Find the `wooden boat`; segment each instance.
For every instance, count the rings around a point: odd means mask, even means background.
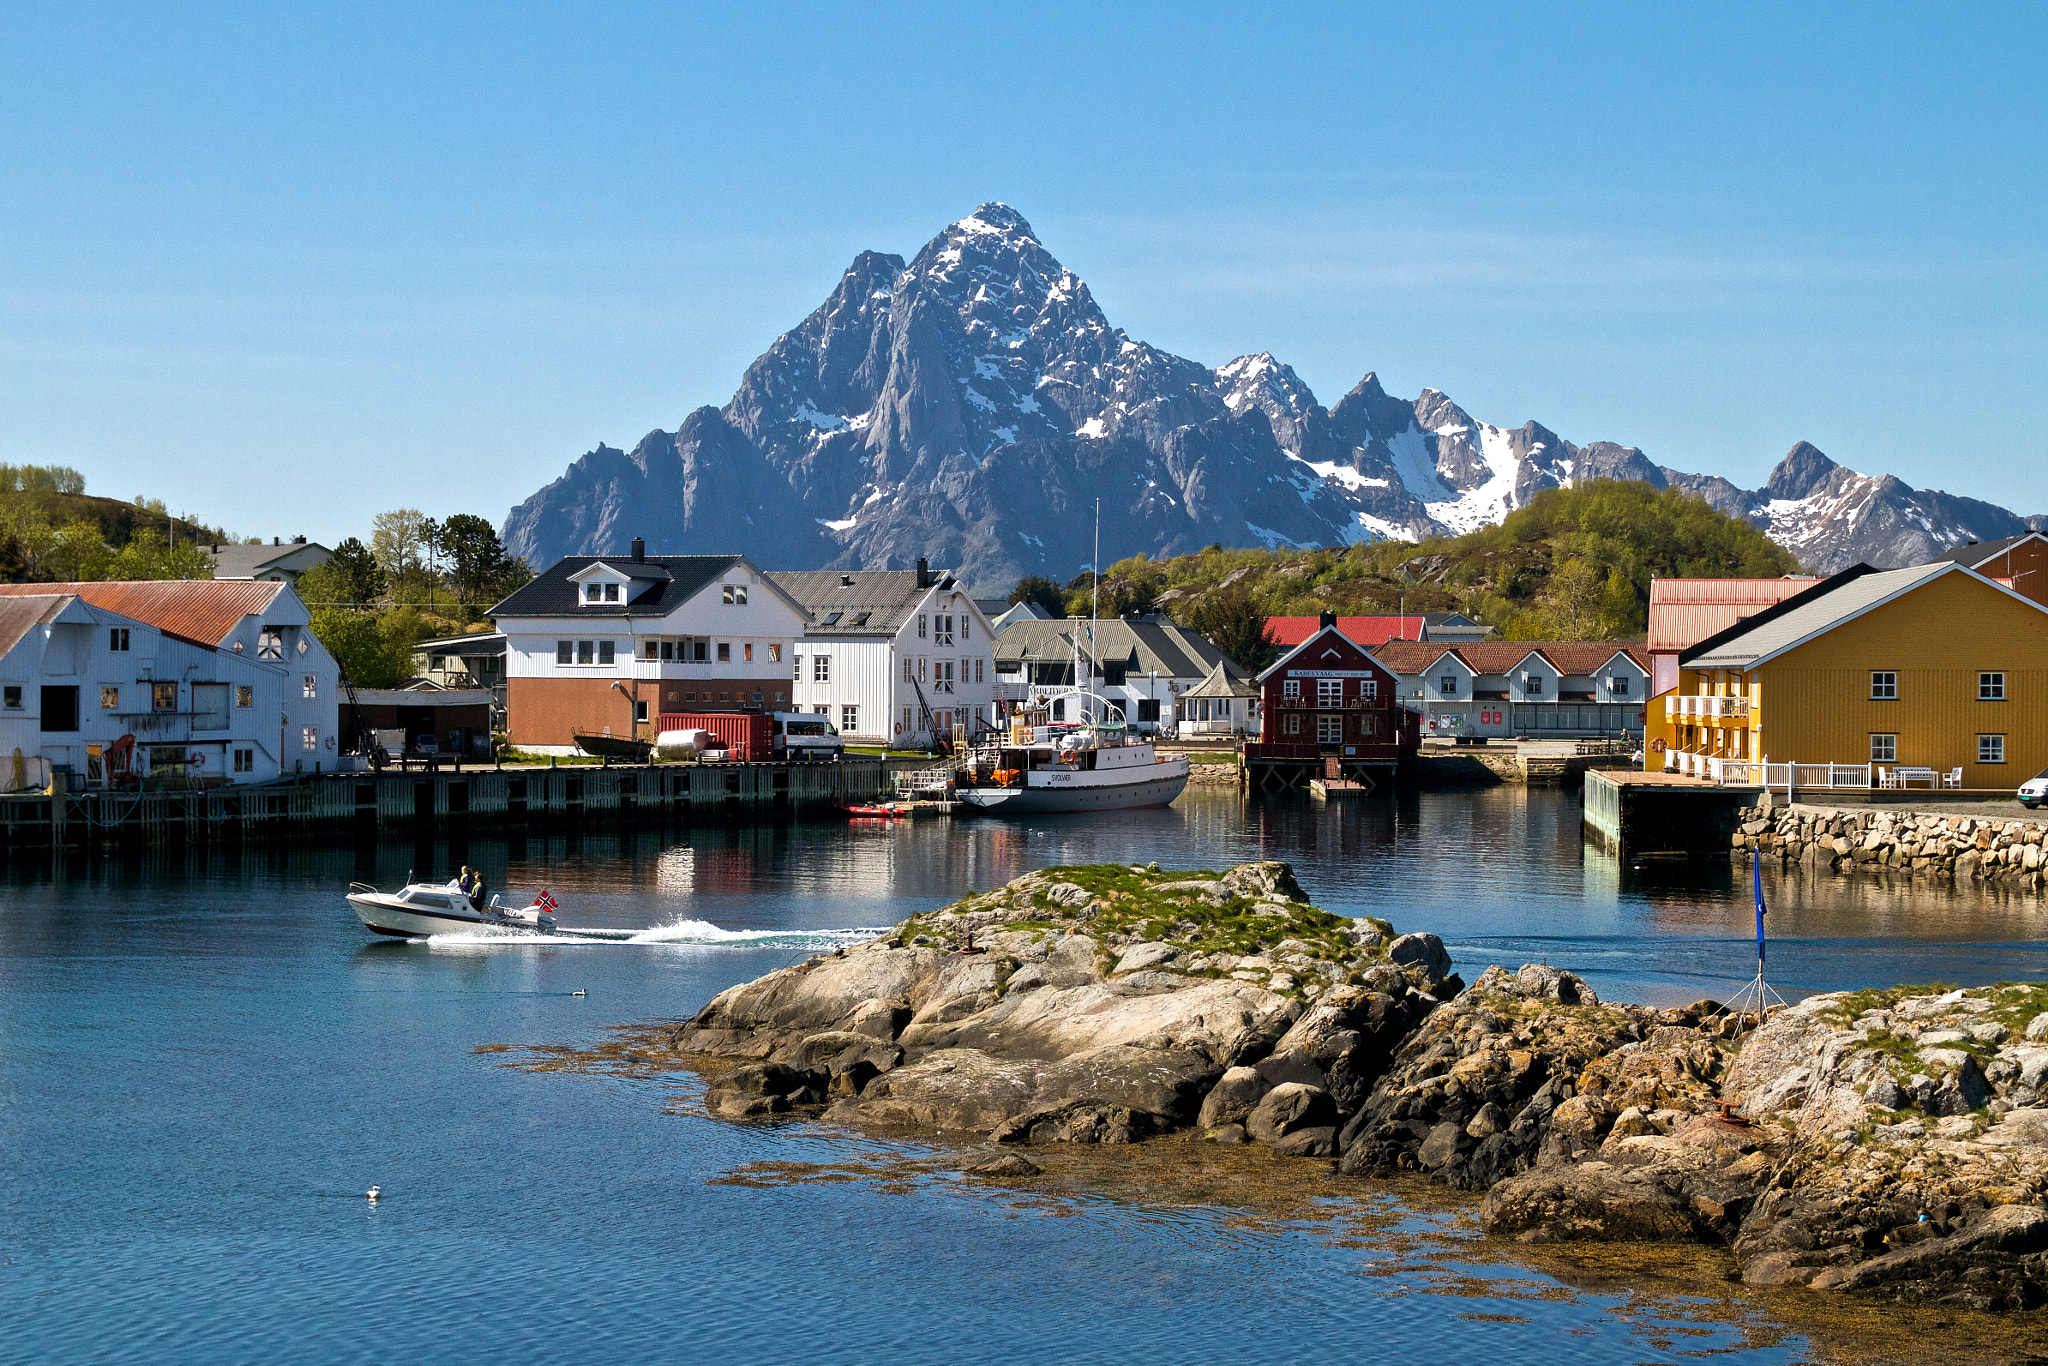
[[[579,748],[588,756],[639,763],[646,762],[653,747],[653,742],[629,738],[573,732],[572,737]]]

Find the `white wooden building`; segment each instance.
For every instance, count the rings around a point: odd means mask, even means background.
[[[288,583],[268,581],[156,581],[0,585],[0,789],[47,784],[49,771],[61,769],[81,788],[134,780],[173,785],[261,782],[337,768],[339,667],[308,627],[308,613]],[[14,774],[16,751],[22,755],[20,779]]]
[[[954,576],[929,569],[922,559],[915,570],[776,572],[769,577],[807,610],[810,619],[797,650],[792,709],[825,714],[850,742],[904,748],[927,748],[935,737],[963,729],[969,736],[992,723],[995,691],[994,632],[986,614]]]

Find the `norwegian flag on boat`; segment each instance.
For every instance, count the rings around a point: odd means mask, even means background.
[[[536,899],[535,904],[551,914],[557,908],[557,903],[548,891],[543,890]]]

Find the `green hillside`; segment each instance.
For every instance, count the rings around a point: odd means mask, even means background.
[[[1676,490],[1658,490],[1638,481],[1593,481],[1573,488],[1546,490],[1496,526],[1424,543],[1383,542],[1317,550],[1210,550],[1156,562],[1142,555],[1107,566],[1100,589],[1103,615],[1158,609],[1187,624],[1239,599],[1267,615],[1460,611],[1519,639],[1624,639],[1644,633],[1652,577],[1773,577],[1799,571],[1793,556],[1752,527]],[[1089,577],[1084,573],[1063,592],[1070,610],[1086,615]]]
[[[0,582],[84,581],[105,579],[206,577],[209,563],[200,546],[237,540],[222,529],[169,513],[162,500],[142,497],[127,501],[87,494],[83,476],[65,466],[0,466]]]

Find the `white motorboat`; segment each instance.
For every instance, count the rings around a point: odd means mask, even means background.
[[[547,933],[555,932],[552,899],[543,899],[524,907],[507,907],[496,894],[479,910],[455,882],[442,884],[411,883],[396,893],[385,893],[366,883],[351,883],[346,898],[366,928],[379,935],[420,939],[444,933],[485,929]]]
[[[1017,720],[1001,737],[975,747],[957,783],[955,797],[968,806],[993,813],[1010,814],[1119,810],[1171,804],[1186,787],[1191,769],[1186,755],[1159,755],[1150,743],[1132,739],[1123,724],[1049,725]]]

